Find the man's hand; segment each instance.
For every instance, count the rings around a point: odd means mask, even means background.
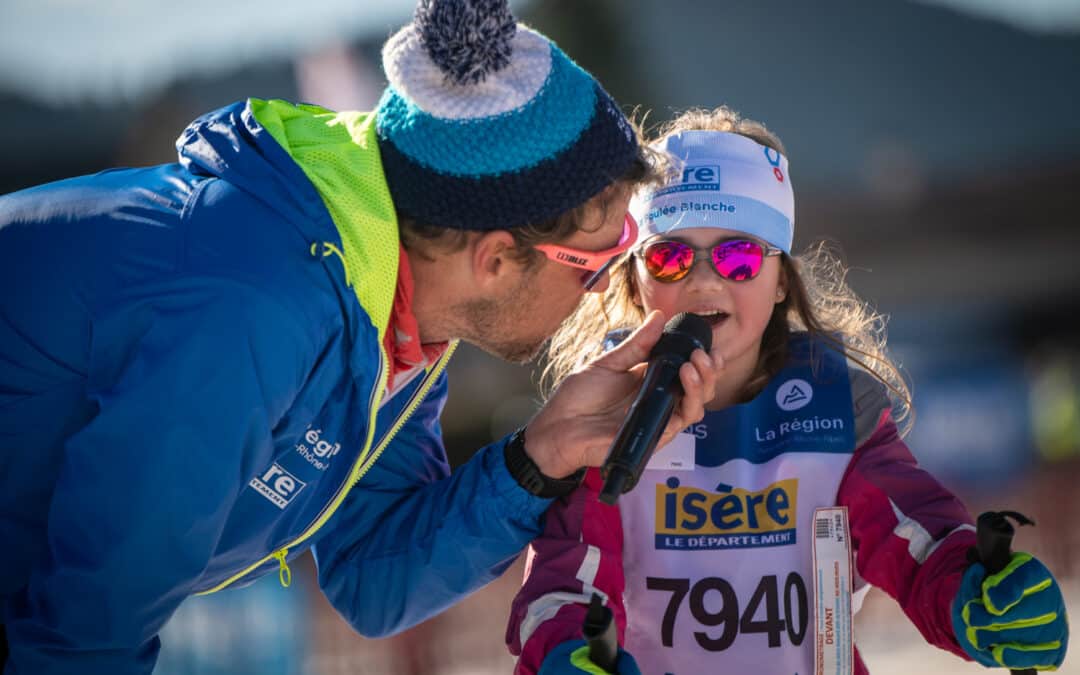
[[[543,473],[551,478],[562,478],[585,466],[601,466],[639,388],[646,370],[649,353],[663,333],[665,318],[661,312],[653,311],[644,323],[619,346],[593,360],[564,380],[551,398],[526,428],[525,450]],[[672,440],[675,435],[704,416],[704,405],[714,392],[717,372],[713,358],[701,350],[695,350],[690,360],[680,368],[679,375],[684,394],[674,411],[657,447],[661,447]]]
[[[587,673],[593,675],[608,675],[607,672],[588,659],[588,646],[584,640],[570,640],[559,645],[546,655],[537,675],[582,675]],[[620,648],[618,653],[617,670],[613,675],[641,675],[641,671],[632,656]]]
[[[985,666],[1018,669],[1056,670],[1063,662],[1067,646],[1068,628],[1062,593],[1055,579],[1042,563],[1027,553],[1014,553],[1011,562],[999,573],[988,576],[982,564],[976,563],[967,569],[952,607],[953,626],[959,643],[971,658]]]

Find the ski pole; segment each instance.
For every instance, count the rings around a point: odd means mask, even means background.
[[[990,576],[999,572],[1009,564],[1012,555],[1011,544],[1015,529],[1007,518],[1011,518],[1021,525],[1034,525],[1034,521],[1015,511],[989,511],[978,515],[976,530],[976,549],[978,558],[986,570],[986,576]],[[1009,670],[1015,675],[1035,675],[1035,668]]]
[[[618,645],[615,625],[611,609],[605,606],[599,594],[593,592],[582,628],[584,637],[589,647],[589,659],[608,673],[616,673],[618,650]]]

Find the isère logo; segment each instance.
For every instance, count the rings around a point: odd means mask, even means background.
[[[794,544],[796,540],[796,518],[797,478],[781,480],[756,491],[720,484],[714,492],[691,486],[682,487],[678,478],[672,477],[664,483],[656,485],[656,549],[714,549],[745,548]]]

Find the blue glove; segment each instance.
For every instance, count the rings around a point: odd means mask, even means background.
[[[986,571],[982,564],[976,562],[966,570],[952,608],[952,623],[957,639],[967,654],[982,665],[1015,669],[1056,670],[1064,661],[1068,640],[1068,628],[1063,597],[1058,584],[1047,568],[1028,553],[1014,553],[1010,563],[1001,571],[984,579]]]
[[[571,640],[561,644],[547,654],[537,675],[580,675],[585,672],[594,675],[610,675],[604,670],[589,660],[587,643],[583,640]],[[613,675],[641,675],[641,672],[632,656],[621,648],[618,650],[617,671]]]

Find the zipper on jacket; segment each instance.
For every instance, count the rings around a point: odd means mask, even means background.
[[[282,587],[287,588],[291,585],[292,574],[286,559],[289,548],[285,547],[273,554],[273,557],[277,559],[279,563],[279,581]]]
[[[339,259],[343,268],[347,287],[352,287],[352,282],[350,276],[350,271],[343,251],[338,248],[333,242],[327,241],[321,242],[312,242],[309,250],[313,258],[319,258],[319,253],[318,246],[322,245],[321,257],[325,258],[331,255],[336,255]]]
[[[371,451],[375,431],[378,408],[375,404],[375,398],[385,389],[389,365],[387,355],[380,350],[380,368],[376,381],[376,386],[369,398],[369,430],[365,445],[366,451],[361,452],[349,476],[339,491],[323,509],[315,520],[300,536],[277,551],[263,558],[212,588],[199,592],[194,595],[207,595],[223,589],[257,569],[271,559],[279,559],[279,581],[287,568],[284,558],[286,552],[309,538],[325,524],[337,509],[355,484],[359,482],[389,442],[427,394],[446,366],[458,343],[453,340],[403,412],[391,427],[390,431],[375,451]],[[291,570],[288,576],[291,584]]]
[[[456,349],[458,342],[453,340],[449,345],[446,351],[429,375],[428,380],[421,385],[413,395],[401,414],[384,437],[380,441],[373,452],[367,459],[367,464],[361,470],[356,479],[357,483],[377,460],[389,443],[423,400],[441,373],[452,354]]]

